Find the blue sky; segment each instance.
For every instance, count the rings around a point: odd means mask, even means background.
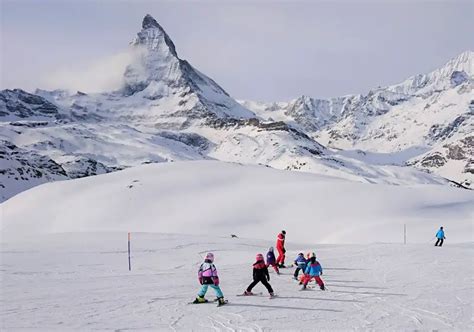
[[[463,51],[474,48],[474,1],[312,1],[202,1],[198,2],[144,1],[37,1],[27,0],[9,1],[1,0],[1,88],[23,88],[31,91],[38,87],[51,89],[69,85],[88,91],[88,82],[100,80],[113,70],[119,78],[122,70],[118,56],[126,50],[129,42],[139,30],[143,16],[148,13],[154,16],[166,30],[175,43],[179,56],[212,78],[236,98],[270,101],[285,100],[304,94],[316,97],[327,97],[366,92],[368,89],[398,82],[418,73],[427,72],[440,66]]]

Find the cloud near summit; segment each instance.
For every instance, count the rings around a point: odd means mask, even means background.
[[[135,47],[112,55],[103,57],[91,62],[82,64],[71,64],[70,66],[59,68],[43,79],[41,84],[41,88],[48,89],[64,89],[72,91],[80,91],[90,93],[97,93],[117,90],[123,87],[124,83],[124,74],[126,67],[138,59],[141,50]]]

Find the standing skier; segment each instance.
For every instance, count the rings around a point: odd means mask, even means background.
[[[319,286],[321,290],[325,290],[325,286],[324,283],[320,277],[320,276],[323,272],[322,267],[318,261],[317,261],[315,256],[314,256],[310,258],[310,261],[306,267],[302,290],[306,289],[308,283],[314,278]]]
[[[266,257],[267,261],[267,265],[266,263],[267,268],[270,266],[272,266],[276,273],[279,274],[280,274],[279,269],[277,265],[273,247],[270,247],[268,252],[267,253]]]
[[[296,269],[294,273],[294,279],[297,280],[298,280],[298,275],[300,270],[304,271],[302,272],[304,273],[307,261],[306,260],[303,253],[299,253],[297,257],[295,258],[294,263],[296,267]]]
[[[249,285],[244,293],[244,295],[248,296],[253,295],[252,290],[256,285],[260,282],[265,286],[269,293],[270,297],[273,297],[274,295],[273,289],[269,283],[270,277],[267,266],[265,263],[264,258],[262,254],[256,254],[256,261],[253,265],[253,282]]]
[[[283,230],[278,234],[277,238],[277,242],[276,246],[278,253],[278,257],[276,262],[279,267],[281,268],[285,268],[284,262],[285,260],[285,256],[286,250],[284,246],[285,242],[286,232],[287,231]]]
[[[201,265],[198,271],[198,278],[201,285],[202,285],[197,297],[196,298],[193,303],[203,303],[208,302],[204,297],[207,291],[209,286],[214,289],[217,297],[218,305],[222,305],[226,303],[224,296],[219,286],[219,279],[216,268],[214,264],[214,257],[213,253],[208,253],[204,261]]]
[[[437,242],[436,240],[435,246],[439,246],[440,248],[443,244],[445,238],[446,239],[444,232],[443,227],[440,227],[440,228],[436,234]]]

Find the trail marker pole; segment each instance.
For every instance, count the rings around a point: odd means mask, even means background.
[[[404,224],[404,243],[406,246],[406,224]]]
[[[130,254],[131,250],[130,251],[131,246],[130,248],[131,233],[129,231],[128,236],[128,263],[129,271],[131,271],[131,258]]]

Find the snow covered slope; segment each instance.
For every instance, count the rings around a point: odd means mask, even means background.
[[[445,225],[450,243],[472,241],[473,229],[474,194],[470,191],[436,185],[398,186],[365,184],[307,173],[282,171],[262,166],[249,166],[213,161],[194,161],[145,165],[107,174],[68,181],[48,183],[23,192],[0,205],[2,211],[1,236],[8,239],[44,233],[114,231],[185,233],[208,235],[227,235],[232,233],[247,237],[273,239],[275,230],[286,229],[292,238],[309,243],[352,243],[401,242],[403,237],[403,225],[407,224],[409,241],[413,243],[423,243],[429,240],[440,225]]]
[[[60,330],[117,330],[190,331],[300,331],[321,330],[334,331],[365,330],[388,331],[473,331],[472,308],[472,285],[473,265],[467,262],[474,253],[472,244],[458,245],[447,244],[442,248],[436,248],[431,244],[326,245],[306,244],[289,234],[288,253],[292,259],[299,251],[315,251],[324,269],[323,278],[329,290],[324,292],[318,290],[298,291],[300,287],[290,277],[293,269],[282,270],[280,277],[270,272],[272,285],[279,297],[269,300],[266,296],[237,297],[251,281],[252,273],[251,266],[256,253],[264,252],[275,242],[228,237],[132,233],[132,272],[127,271],[127,233],[78,233],[38,236],[28,242],[1,241],[0,248],[2,263],[2,280],[0,300],[0,329],[5,331],[34,329],[43,331]],[[214,251],[222,289],[229,304],[217,309],[214,304],[187,305],[195,297],[199,286],[196,276],[198,265],[207,251]],[[266,291],[261,285],[256,285],[255,292]],[[208,292],[207,299],[214,299],[214,293]]]
[[[272,120],[255,114],[237,102],[212,80],[178,57],[175,46],[165,30],[148,14],[143,20],[141,29],[131,44],[132,59],[123,76],[123,87],[117,91],[99,94],[71,93],[61,90],[49,91],[37,90],[34,95],[19,89],[0,91],[0,139],[8,152],[0,153],[0,202],[38,184],[61,179],[70,179],[106,173],[137,165],[160,162],[218,159],[224,161],[267,165],[275,168],[310,172],[367,183],[402,184],[448,184],[445,179],[399,165],[375,164],[359,156],[329,149],[320,144],[312,137],[312,131],[291,121]],[[463,75],[455,81],[462,85]]]
[[[474,52],[468,50],[431,73],[417,75],[399,84],[372,90],[366,95],[351,95],[324,100],[303,96],[289,102],[265,103],[242,101],[241,103],[264,119],[288,122],[304,131],[324,145],[340,149],[356,149],[368,152],[383,153],[387,154],[387,163],[393,159],[389,154],[418,151],[417,155],[405,154],[411,158],[403,161],[409,165],[436,173],[469,186],[474,180],[472,141],[474,129]]]

